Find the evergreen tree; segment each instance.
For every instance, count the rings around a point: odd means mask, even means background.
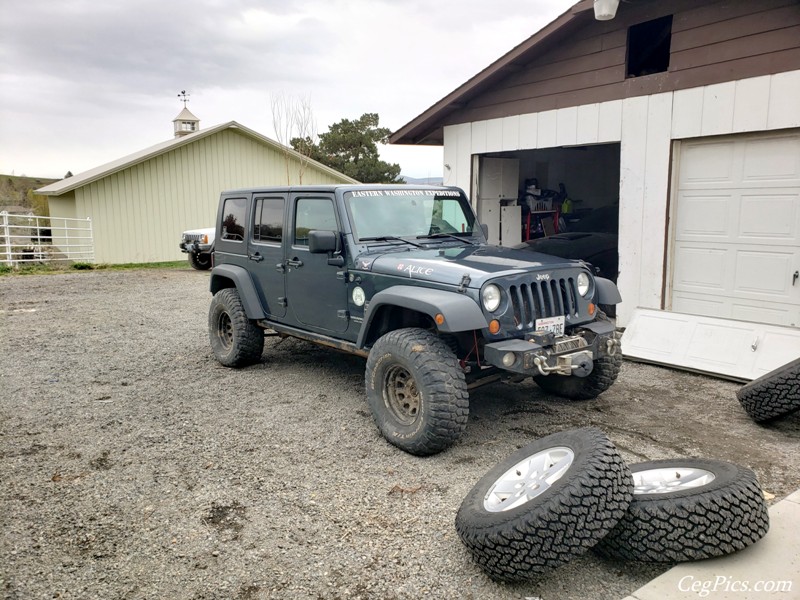
[[[319,143],[315,144],[312,138],[293,138],[290,143],[295,150],[363,183],[404,183],[400,178],[400,165],[380,160],[377,145],[386,143],[391,130],[379,127],[379,117],[377,113],[366,113],[356,120],[344,119],[330,126],[329,131],[319,135]]]

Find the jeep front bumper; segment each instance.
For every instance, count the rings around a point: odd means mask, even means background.
[[[612,356],[621,350],[619,341],[616,336],[614,324],[607,321],[596,321],[575,329],[564,336],[556,337],[546,332],[533,332],[524,339],[510,339],[486,344],[484,348],[484,360],[495,367],[503,370],[531,376],[556,374],[584,377],[590,374],[595,360],[604,356]]]

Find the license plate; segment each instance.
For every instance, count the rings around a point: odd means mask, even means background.
[[[557,336],[564,336],[565,320],[565,316],[557,316],[555,317],[537,319],[535,323],[535,327],[537,331],[546,331],[552,333]]]

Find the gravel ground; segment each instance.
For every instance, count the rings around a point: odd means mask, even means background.
[[[268,339],[261,364],[236,372],[219,366],[211,357],[206,330],[208,274],[185,269],[0,277],[0,474],[0,589],[6,598],[241,598],[540,598],[544,600],[622,598],[667,568],[603,561],[589,553],[547,576],[521,585],[500,585],[488,580],[471,561],[452,524],[462,498],[487,469],[525,443],[555,431],[593,425],[605,431],[629,461],[684,456],[719,458],[750,466],[777,501],[800,486],[800,417],[794,416],[766,428],[750,422],[734,398],[737,384],[626,361],[618,383],[596,401],[570,402],[549,397],[529,381],[513,385],[495,384],[473,391],[469,426],[456,447],[434,457],[416,458],[398,450],[381,439],[366,407],[363,380],[364,360],[290,340]]]

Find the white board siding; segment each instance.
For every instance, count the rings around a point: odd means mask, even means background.
[[[600,107],[599,103],[591,104],[577,107],[576,139],[575,144],[594,144],[598,142],[599,138],[600,112]]]
[[[774,75],[659,94],[651,107],[649,100],[645,112],[654,111],[653,119],[637,110],[641,106],[626,99],[577,107],[575,118],[575,144],[621,142],[620,187],[621,224],[620,247],[620,291],[624,301],[618,312],[618,324],[625,325],[636,306],[661,308],[665,236],[668,201],[667,195],[670,167],[669,161],[671,140],[800,127],[800,70]],[[575,109],[561,109],[519,115],[519,138],[507,146],[504,132],[504,151],[553,147],[562,139],[572,139],[564,132],[572,130],[573,115],[565,112]],[[469,129],[452,136],[458,145],[458,170],[451,178],[462,188],[470,190],[471,153],[479,153],[476,148],[485,148],[486,121],[467,124]],[[468,137],[483,132],[483,145],[474,143]],[[444,127],[446,133],[462,129],[463,124]],[[568,128],[559,134],[559,122]],[[592,117],[596,105],[598,123]],[[445,137],[445,153],[451,138]]]

